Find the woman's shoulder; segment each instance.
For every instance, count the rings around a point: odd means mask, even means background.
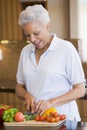
[[[71,51],[75,51],[76,49],[72,42],[68,41],[69,40],[60,39],[59,40],[61,44],[65,49],[69,51],[70,50]]]
[[[33,49],[34,51],[34,47],[33,44],[30,43],[26,45],[22,48],[20,55],[22,57],[24,57],[28,55],[32,52]]]
[[[22,48],[22,53],[26,51],[28,51],[28,52],[33,50],[34,48],[33,44],[30,43],[26,45]]]

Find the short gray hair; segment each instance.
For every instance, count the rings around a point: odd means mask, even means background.
[[[48,11],[40,4],[41,5],[37,5],[29,6],[24,10],[20,13],[18,23],[20,25],[24,25],[29,23],[33,21],[37,21],[35,20],[42,22],[44,24],[51,22],[50,21],[50,19]]]

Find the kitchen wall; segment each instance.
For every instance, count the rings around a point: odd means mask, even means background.
[[[56,1],[52,0],[48,0],[48,10],[50,15],[51,21],[51,32],[55,32],[59,37],[65,39],[69,39],[70,30],[69,32],[70,29],[69,20],[69,0],[66,0],[66,3],[65,0],[54,0]]]

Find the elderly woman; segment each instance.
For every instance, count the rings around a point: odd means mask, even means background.
[[[77,105],[75,100],[85,95],[84,75],[80,59],[78,54],[76,50],[73,45],[69,42],[61,39],[56,36],[56,34],[52,33],[49,32],[50,22],[49,14],[47,10],[41,5],[34,5],[32,6],[28,6],[25,10],[20,13],[19,19],[19,23],[22,27],[25,35],[30,44],[26,45],[23,49],[20,56],[17,73],[17,77],[16,94],[24,99],[26,103],[26,108],[29,112],[31,107],[31,113],[36,112],[41,115],[46,109],[53,107],[55,107],[60,114],[66,114],[67,119],[69,120],[73,120],[80,121],[80,118]],[[25,90],[23,86],[27,87],[26,88]]]

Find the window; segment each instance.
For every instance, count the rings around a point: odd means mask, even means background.
[[[78,14],[80,14],[79,21],[80,19],[80,24],[79,29],[80,27],[81,40],[78,41],[78,48],[81,59],[83,62],[87,62],[87,0],[80,0],[80,2],[79,6],[80,4],[79,9],[80,13]]]

